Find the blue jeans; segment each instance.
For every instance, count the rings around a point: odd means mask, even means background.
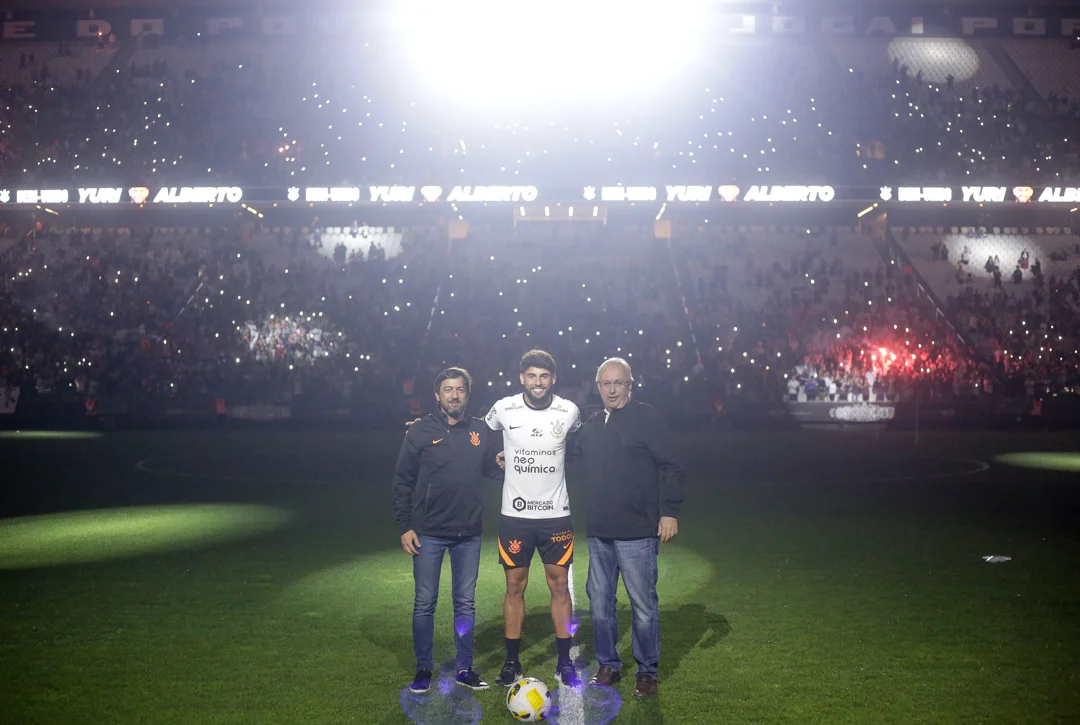
[[[418,536],[421,546],[418,555],[413,558],[415,593],[413,616],[413,635],[417,669],[434,671],[433,652],[434,618],[438,597],[442,565],[445,552],[449,551],[451,564],[456,656],[456,667],[459,671],[472,669],[473,659],[475,611],[475,593],[480,561],[481,535],[462,538],[450,538]]]
[[[588,545],[590,560],[586,588],[590,603],[595,652],[599,664],[620,672],[622,664],[617,648],[618,633],[616,607],[618,578],[621,574],[630,601],[632,616],[632,653],[638,664],[638,674],[656,675],[660,652],[660,616],[657,592],[659,539],[655,537],[633,540],[614,540],[588,537]]]

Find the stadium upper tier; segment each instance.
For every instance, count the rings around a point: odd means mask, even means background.
[[[268,39],[146,47],[114,53],[91,44],[9,44],[0,49],[0,79],[5,85],[0,106],[0,177],[7,182],[121,183],[376,184],[435,177],[471,183],[546,183],[655,184],[706,181],[855,184],[1014,181],[1018,174],[1032,183],[1068,180],[1075,173],[1078,141],[1035,114],[1025,76],[1044,97],[1057,92],[1056,110],[1078,116],[1075,79],[1080,77],[1080,53],[1068,51],[1068,43],[923,38],[834,40],[827,43],[774,45],[758,41],[715,47],[690,76],[673,81],[665,91],[645,90],[602,108],[522,113],[457,108],[404,85],[388,69],[395,56],[375,41],[341,46]],[[1023,76],[998,65],[1001,58],[1017,63]]]
[[[1066,110],[1080,98],[1080,53],[1072,49],[1069,40],[1048,40],[1044,42],[1015,39],[1003,39],[1001,43],[1013,61],[1018,65],[1032,85],[1045,100],[1056,96],[1063,101],[1061,110]]]
[[[878,38],[862,38],[833,42],[832,47],[842,70],[852,72],[856,69],[875,77],[883,77],[892,73],[896,66],[905,66],[911,74],[919,76],[930,84],[947,85],[951,84],[960,91],[994,87],[1005,90],[1014,90],[1007,77],[995,63],[984,44],[957,38],[896,38],[891,40]]]

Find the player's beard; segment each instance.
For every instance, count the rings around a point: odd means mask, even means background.
[[[552,399],[552,389],[549,387],[541,398],[536,398],[530,389],[526,388],[524,392],[531,407],[538,408],[543,408],[548,406]]]

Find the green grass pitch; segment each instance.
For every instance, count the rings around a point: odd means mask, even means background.
[[[924,434],[918,446],[907,434],[707,432],[679,436],[690,480],[678,538],[661,549],[662,662],[659,698],[634,701],[631,676],[619,686],[624,705],[615,723],[839,724],[1072,723],[1080,721],[1080,482],[1074,471],[1009,466],[994,459],[1004,453],[1074,451],[1075,435]],[[6,436],[0,443],[7,463],[0,490],[0,723],[88,725],[407,723],[397,696],[411,677],[411,565],[399,546],[390,506],[390,474],[400,435],[383,433],[274,431],[107,433],[78,439]],[[490,681],[502,660],[502,576],[491,538],[484,545],[477,597],[476,669]],[[522,657],[526,672],[553,685],[554,643],[545,584],[539,576],[529,587]],[[437,617],[436,660],[453,661],[448,562]],[[510,722],[501,687],[477,694],[486,722]],[[587,547],[576,548],[575,578],[578,612],[586,611]],[[622,655],[630,674],[629,611],[621,596]],[[496,531],[499,491],[489,488],[486,531]],[[591,656],[587,617],[579,636],[584,656]],[[989,564],[981,556],[1011,555],[1009,563]],[[571,471],[571,503],[582,484]],[[574,509],[581,533],[584,510]]]

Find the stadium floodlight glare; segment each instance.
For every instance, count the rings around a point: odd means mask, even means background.
[[[964,82],[974,78],[979,71],[981,63],[978,52],[963,38],[895,38],[888,43],[887,50],[890,62],[897,62],[907,66],[912,76],[921,70],[923,80],[931,83],[944,84],[951,75],[956,82]]]
[[[702,60],[709,8],[704,0],[670,0],[666,4],[639,0],[555,0],[542,4],[497,0],[399,0],[389,20],[410,79],[421,83],[419,90],[472,110],[530,110],[558,106],[579,108],[584,103],[592,107],[662,88],[688,72],[694,60]]]

